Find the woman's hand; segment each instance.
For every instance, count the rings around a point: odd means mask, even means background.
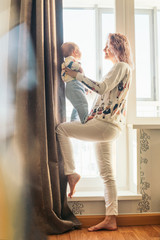
[[[88,116],[87,121],[88,123],[88,121],[93,119],[93,116]]]
[[[81,73],[83,73],[83,70],[80,66],[79,71]]]
[[[68,68],[66,68],[64,69],[66,74],[74,78],[76,78],[78,72],[72,70]]]

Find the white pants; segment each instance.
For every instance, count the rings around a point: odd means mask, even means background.
[[[81,140],[92,142],[95,142],[97,160],[100,174],[104,182],[105,190],[105,196],[106,215],[118,215],[117,192],[115,177],[113,176],[112,163],[112,146],[113,142],[118,136],[121,130],[116,126],[112,124],[105,122],[99,120],[93,119],[82,125],[80,122],[70,122],[59,124],[55,132],[57,132],[62,154],[64,161],[64,166],[65,176],[70,174],[75,173],[75,166],[73,157],[72,146],[69,138],[75,138]]]

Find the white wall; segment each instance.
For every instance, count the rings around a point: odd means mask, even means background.
[[[137,143],[139,151],[137,155],[139,163],[140,183],[140,187],[142,195],[142,200],[120,200],[118,204],[119,214],[139,213],[150,212],[160,212],[160,129],[158,130],[139,130],[138,139]],[[96,201],[88,202],[69,202],[69,206],[76,215],[101,215],[105,214],[104,201]]]

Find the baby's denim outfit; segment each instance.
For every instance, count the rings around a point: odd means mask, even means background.
[[[62,69],[61,76],[63,81],[66,82],[66,95],[67,99],[71,102],[74,108],[73,109],[71,116],[71,121],[77,121],[79,116],[81,123],[85,123],[88,117],[88,103],[85,95],[85,88],[82,83],[73,78],[66,74],[63,68],[66,67],[70,68],[72,70],[79,71],[80,65],[81,67],[80,63],[75,60],[74,57],[71,56],[67,57],[62,65]]]

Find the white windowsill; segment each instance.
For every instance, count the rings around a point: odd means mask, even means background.
[[[76,192],[72,198],[67,197],[69,202],[74,201],[104,201],[104,192],[102,191],[96,191],[94,192]],[[141,194],[137,194],[130,191],[118,191],[118,200],[140,200],[142,199],[142,195]]]
[[[128,127],[132,127],[134,129],[160,129],[160,124],[149,124],[141,123],[143,124],[140,123],[136,123],[138,124],[135,124],[131,125],[133,124],[128,124]]]
[[[152,124],[133,124],[133,129],[160,129],[160,124],[154,124],[156,125]]]

